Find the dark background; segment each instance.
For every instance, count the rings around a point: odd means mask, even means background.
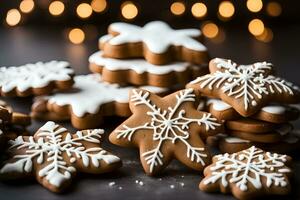
[[[273,63],[281,76],[300,85],[299,75],[300,71],[299,61],[300,29],[299,1],[293,0],[275,1],[280,3],[282,7],[282,14],[277,17],[269,17],[265,10],[265,6],[269,1],[263,1],[264,5],[263,9],[257,13],[250,13],[246,6],[246,1],[233,1],[235,8],[235,13],[230,20],[223,21],[217,16],[218,6],[221,1],[214,0],[196,1],[182,1],[187,6],[184,14],[180,16],[173,15],[170,11],[170,5],[175,1],[163,0],[149,0],[131,1],[140,9],[137,17],[129,21],[123,18],[120,12],[120,7],[124,1],[109,0],[107,9],[102,13],[94,13],[87,19],[80,19],[76,14],[76,6],[83,2],[89,3],[92,1],[65,1],[65,11],[60,17],[54,17],[48,13],[49,0],[35,0],[35,7],[31,13],[23,14],[21,22],[17,26],[9,27],[5,21],[7,11],[18,7],[21,1],[2,0],[0,4],[0,21],[4,23],[0,27],[0,66],[22,65],[29,62],[48,61],[53,59],[69,61],[75,69],[77,74],[88,74],[88,56],[97,50],[97,43],[98,37],[106,33],[107,24],[117,21],[127,21],[131,23],[142,25],[147,22],[160,19],[168,22],[175,28],[187,28],[192,27],[199,28],[208,21],[215,23],[225,34],[225,38],[221,41],[205,38],[204,42],[207,46],[212,57],[225,57],[244,64],[259,61],[267,61]],[[119,172],[98,177],[78,177],[69,191],[62,195],[52,194],[39,185],[34,181],[22,180],[10,183],[0,183],[0,199],[103,199],[123,198],[128,199],[169,199],[173,198],[180,199],[231,199],[231,197],[218,194],[207,194],[198,190],[198,184],[201,179],[201,174],[190,171],[174,162],[160,178],[152,178],[145,176],[138,160],[138,156],[135,151],[110,145],[106,140],[105,145],[112,151],[121,156],[124,161],[124,166]],[[264,22],[265,26],[271,29],[273,33],[273,39],[268,42],[260,41],[248,32],[248,22],[256,17]],[[300,161],[296,154],[295,172],[292,195],[281,199],[300,199],[299,187],[300,183]],[[208,9],[208,15],[200,19],[193,17],[190,11],[191,6],[196,2],[204,2]],[[71,28],[81,28],[85,33],[86,39],[80,44],[72,44],[67,37]],[[29,112],[32,99],[27,98],[23,99],[6,99],[15,106],[17,111]],[[103,126],[108,132],[123,119],[107,119]],[[35,121],[29,129],[32,133],[44,123]],[[136,180],[144,182],[143,186],[135,183]],[[112,187],[108,186],[111,181],[117,184]],[[300,127],[300,123],[296,123],[296,127]],[[68,123],[64,125],[72,129]],[[170,186],[174,184],[174,190]]]

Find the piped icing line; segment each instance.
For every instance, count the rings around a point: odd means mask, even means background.
[[[111,45],[121,45],[127,43],[132,43],[143,42],[151,52],[159,54],[165,53],[171,45],[178,46],[182,46],[188,49],[199,51],[206,51],[207,49],[206,47],[194,38],[202,35],[201,31],[197,29],[187,29],[175,30],[170,27],[167,23],[160,21],[153,21],[148,23],[143,27],[138,26],[121,22],[113,23],[109,26],[109,30],[119,34],[109,39],[108,36],[101,41],[107,42]]]
[[[42,88],[47,86],[50,82],[57,81],[66,81],[71,79],[74,73],[74,70],[70,68],[70,63],[63,61],[57,61],[53,60],[53,61],[42,63],[44,62],[39,62],[32,64],[27,64],[22,66],[16,67],[15,66],[9,67],[0,67],[0,87],[3,92],[9,92],[16,89],[22,93],[30,88]]]
[[[236,137],[231,137],[229,136],[225,138],[225,141],[228,143],[234,143],[232,144],[239,143],[250,143],[251,141],[243,139]]]
[[[87,75],[74,76],[74,80],[75,82],[73,90],[69,92],[59,93],[42,97],[48,100],[48,103],[53,104],[60,106],[64,106],[68,105],[72,108],[72,112],[78,117],[82,117],[86,114],[96,114],[99,110],[102,105],[110,102],[127,103],[129,102],[129,92],[135,87],[121,87],[117,84],[110,84],[105,82],[101,82],[101,75],[97,74],[91,74]],[[169,90],[168,89],[159,87],[151,86],[143,86],[139,88],[141,88],[149,91],[155,93],[163,93]]]
[[[142,74],[146,72],[153,74],[160,75],[164,75],[173,72],[182,72],[187,70],[190,66],[190,64],[186,62],[175,62],[165,65],[154,65],[150,63],[143,59],[117,59],[104,57],[102,51],[98,51],[93,54],[89,57],[89,62],[97,65],[102,66],[106,69],[111,71],[126,70],[132,70],[138,74]]]

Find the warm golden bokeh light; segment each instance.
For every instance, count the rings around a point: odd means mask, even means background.
[[[268,43],[266,42],[271,42],[273,39],[273,33],[271,29],[269,28],[265,28],[263,33],[260,35],[256,36],[256,39],[260,41],[264,42]]]
[[[262,0],[247,0],[247,9],[248,7],[249,11],[254,12],[258,12],[262,9],[263,5],[263,4]]]
[[[34,1],[32,0],[24,0],[20,3],[19,7],[21,11],[21,12],[26,13],[30,13],[34,8]]]
[[[12,9],[8,11],[7,14],[6,18],[6,22],[9,26],[13,26],[17,25],[20,21],[21,20],[21,16],[20,12],[16,9]]]
[[[106,0],[94,0],[91,2],[91,6],[94,12],[98,12],[98,13],[102,12],[106,9],[107,5],[107,4]]]
[[[69,40],[74,44],[79,44],[83,42],[85,38],[85,34],[84,33],[81,29],[77,28],[72,29],[69,33]]]
[[[205,37],[210,38],[214,38],[218,35],[219,31],[219,29],[217,25],[213,23],[210,22],[205,24],[202,27],[202,31]]]
[[[266,10],[268,14],[269,15],[273,17],[277,17],[278,16],[282,13],[282,9],[281,5],[277,2],[269,2],[267,5]]]
[[[229,18],[233,16],[235,11],[234,5],[229,1],[224,1],[220,3],[218,11],[221,17],[225,18]]]
[[[63,3],[64,2],[58,1],[53,1],[49,6],[49,11],[51,15],[57,16],[61,15],[64,11],[65,7]]]
[[[249,32],[255,36],[257,36],[263,34],[265,28],[264,27],[264,23],[259,19],[255,19],[251,20],[248,26],[248,28]]]
[[[207,13],[207,8],[205,4],[203,3],[196,3],[192,6],[191,11],[194,17],[199,18],[204,17]]]
[[[171,12],[175,15],[182,15],[185,11],[185,4],[182,2],[175,2],[171,4],[170,8]]]
[[[138,10],[137,6],[130,1],[126,1],[128,2],[124,2],[121,6],[121,12],[123,17],[127,19],[131,19],[135,18],[138,14]]]
[[[82,18],[86,18],[90,17],[93,11],[91,6],[88,4],[86,3],[82,3],[78,5],[76,11],[77,15]]]

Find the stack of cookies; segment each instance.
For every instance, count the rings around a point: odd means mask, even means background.
[[[80,129],[94,128],[100,126],[104,116],[114,116],[129,117],[131,113],[129,106],[129,91],[133,89],[143,89],[159,95],[164,95],[168,94],[174,90],[180,89],[195,76],[206,74],[208,71],[207,65],[208,59],[208,55],[206,47],[200,43],[201,33],[198,29],[190,29],[174,30],[165,23],[160,21],[156,21],[149,23],[142,27],[124,23],[114,23],[109,26],[108,30],[108,34],[100,38],[99,43],[100,50],[93,54],[89,57],[90,69],[94,74],[75,76],[73,89],[67,92],[57,93],[49,96],[37,97],[32,108],[32,117],[40,119],[58,121],[71,120],[73,127]]]
[[[230,60],[216,58],[209,63],[210,74],[200,77],[188,84],[187,87],[191,87],[208,97],[207,104],[207,110],[220,120],[224,122],[225,128],[224,133],[218,135],[220,137],[209,138],[208,143],[213,144],[217,141],[219,147],[222,152],[231,153],[240,151],[248,148],[254,145],[264,150],[282,153],[289,153],[296,149],[300,148],[300,141],[299,134],[293,131],[293,127],[290,121],[296,120],[299,116],[299,110],[289,105],[290,104],[299,103],[300,97],[300,91],[298,87],[287,81],[274,75],[272,65],[269,63],[263,62],[255,63],[251,65],[238,65]]]

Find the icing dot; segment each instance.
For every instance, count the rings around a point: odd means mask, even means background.
[[[111,183],[107,184],[111,187],[115,185],[117,183],[113,182],[109,182]]]
[[[170,185],[170,188],[173,189],[176,187],[174,185]]]
[[[257,106],[257,102],[254,100],[251,102],[252,106]]]
[[[71,159],[70,157],[70,162],[73,163],[76,161],[76,158],[72,157]]]

